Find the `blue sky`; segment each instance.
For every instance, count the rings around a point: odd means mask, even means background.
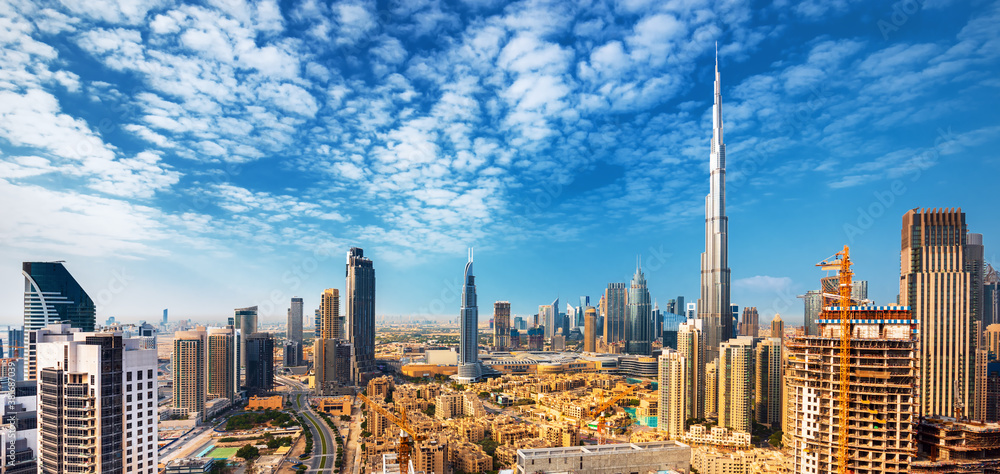
[[[509,299],[516,314],[531,314],[557,296],[574,303],[580,294],[596,300],[608,282],[627,281],[641,255],[653,298],[696,300],[707,180],[715,42],[719,45],[728,164],[728,207],[734,304],[758,306],[763,321],[779,312],[793,324],[801,321],[802,303],[793,296],[817,286],[821,273],[812,265],[848,243],[877,303],[892,303],[898,290],[899,228],[903,212],[912,207],[963,207],[971,230],[984,233],[989,261],[993,261],[1000,227],[992,198],[1000,128],[1000,3],[979,1],[913,0],[894,3],[844,0],[764,3],[731,1],[515,2],[210,0],[184,4],[169,0],[7,1],[0,6],[0,269],[0,322],[17,322],[22,316],[20,261],[61,259],[98,303],[99,318],[155,319],[165,307],[176,317],[223,321],[237,307],[259,304],[266,319],[283,317],[289,297],[301,295],[312,309],[324,287],[344,288],[344,254],[358,245],[376,262],[378,314],[457,316],[459,286],[467,246],[475,246],[481,319],[488,317],[492,300]]]

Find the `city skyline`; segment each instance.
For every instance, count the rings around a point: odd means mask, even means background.
[[[757,307],[766,321],[777,311],[788,324],[802,325],[802,294],[819,286],[813,264],[847,242],[876,304],[892,304],[898,291],[898,219],[911,207],[962,207],[971,228],[984,235],[985,262],[997,263],[994,210],[973,192],[1000,169],[990,152],[998,146],[995,83],[985,72],[996,68],[997,4],[928,3],[899,17],[891,5],[727,7],[693,6],[694,13],[638,2],[589,8],[525,2],[378,12],[366,7],[292,11],[266,2],[255,8],[163,5],[128,12],[82,6],[5,5],[19,40],[5,46],[27,57],[0,88],[5,110],[0,121],[0,197],[23,205],[0,209],[0,324],[19,324],[23,317],[21,262],[63,261],[96,304],[99,320],[154,321],[169,307],[172,320],[225,321],[234,307],[259,306],[261,322],[281,322],[292,296],[304,297],[305,314],[318,307],[317,294],[339,284],[340,259],[350,246],[365,248],[380,267],[378,315],[455,318],[462,286],[453,272],[468,245],[478,247],[483,301],[510,300],[512,315],[526,315],[554,297],[598,296],[608,283],[628,281],[635,255],[641,255],[652,299],[697,298],[711,103],[714,42],[718,41],[726,109],[732,304]],[[209,77],[188,78],[182,66],[203,66]],[[223,38],[258,37],[251,50]]]

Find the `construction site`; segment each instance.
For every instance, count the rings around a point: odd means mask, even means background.
[[[961,422],[952,418],[942,417],[924,418],[918,429],[917,434],[921,459],[911,464],[911,472],[931,474],[987,473],[1000,473],[1000,423]]]
[[[794,472],[875,474],[909,472],[910,464],[918,452],[914,436],[917,419],[917,322],[911,318],[909,307],[854,305],[851,299],[852,275],[849,251],[846,246],[843,251],[819,264],[823,269],[837,271],[840,292],[827,295],[818,323],[819,334],[786,339],[785,389],[787,393],[786,442],[792,451]]]

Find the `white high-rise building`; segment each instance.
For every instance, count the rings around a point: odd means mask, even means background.
[[[671,439],[678,439],[684,432],[685,421],[689,418],[691,400],[688,395],[688,385],[690,377],[690,368],[687,358],[677,351],[667,350],[659,358],[659,364],[658,393],[659,397],[658,410],[659,415],[657,428],[662,431],[666,431]]]
[[[725,342],[720,345],[717,373],[718,381],[717,409],[719,426],[730,428],[736,431],[750,433],[752,426],[752,412],[754,396],[754,339],[747,336],[741,336]]]
[[[157,384],[157,354],[155,349],[141,349],[141,341],[122,337],[120,332],[83,332],[66,324],[48,325],[45,337],[38,341],[38,473],[90,472],[154,474],[157,470],[158,449]]]
[[[719,353],[719,344],[731,338],[732,332],[732,315],[730,305],[730,270],[728,266],[728,218],[725,211],[725,189],[726,159],[723,129],[721,89],[717,57],[716,59],[714,90],[713,121],[713,131],[710,154],[710,187],[705,203],[705,251],[701,255],[701,280],[700,297],[697,304],[699,318],[705,321],[706,348],[707,360],[713,360]]]

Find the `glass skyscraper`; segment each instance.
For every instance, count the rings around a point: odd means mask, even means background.
[[[351,381],[360,386],[366,384],[368,379],[374,376],[376,371],[374,351],[375,339],[375,275],[372,260],[364,257],[363,249],[354,247],[348,251],[346,268],[347,330],[347,336],[352,346],[351,369]]]
[[[25,279],[24,300],[24,329],[27,343],[24,354],[26,359],[27,379],[33,381],[36,377],[36,347],[37,337],[34,332],[49,325],[64,322],[84,332],[93,332],[96,321],[96,307],[93,300],[71,275],[61,262],[23,262],[22,273]]]
[[[653,339],[653,327],[651,301],[645,278],[638,265],[628,290],[625,332],[625,348],[627,354],[651,355],[651,343]]]

